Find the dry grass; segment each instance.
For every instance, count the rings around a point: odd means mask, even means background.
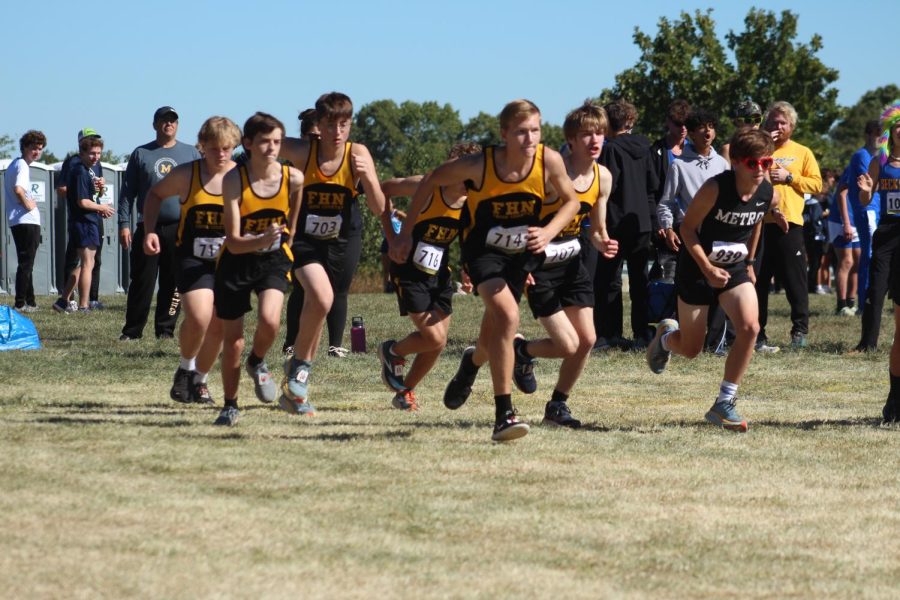
[[[175,404],[166,397],[177,349],[172,342],[115,343],[124,307],[120,297],[105,314],[59,316],[46,309],[35,318],[46,344],[40,353],[0,353],[0,512],[0,596],[7,597],[586,597],[896,597],[900,595],[899,430],[876,426],[887,387],[886,351],[863,357],[842,354],[857,340],[859,322],[830,316],[832,298],[815,297],[812,344],[807,352],[755,357],[741,391],[741,410],[752,422],[749,435],[730,435],[702,423],[721,376],[722,360],[708,355],[691,362],[675,358],[664,376],[651,376],[639,354],[616,353],[594,357],[570,404],[587,425],[581,432],[549,430],[537,426],[558,363],[544,360],[536,370],[541,389],[534,397],[514,397],[533,430],[524,440],[505,445],[490,444],[491,394],[488,373],[481,374],[470,403],[454,413],[443,408],[439,398],[463,348],[474,337],[480,312],[477,298],[459,298],[448,353],[418,392],[425,406],[417,416],[391,410],[372,355],[316,361],[312,392],[320,415],[305,422],[258,403],[244,380],[242,422],[228,431],[210,426],[217,411]],[[409,330],[388,294],[351,295],[351,313],[366,315],[370,343]],[[785,298],[775,297],[769,332],[776,342],[788,341]],[[536,335],[537,324],[525,317],[523,332]],[[890,318],[885,319],[882,344],[890,343]]]

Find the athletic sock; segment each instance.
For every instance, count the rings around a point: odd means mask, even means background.
[[[461,369],[465,374],[469,375],[473,375],[477,373],[480,367],[475,365],[472,359],[472,354],[464,353],[460,365]]]
[[[495,395],[495,417],[498,422],[509,412],[512,411],[511,394],[503,394],[499,395]]]
[[[225,399],[224,402],[224,406],[225,408],[232,407],[236,409],[238,408],[238,402],[237,398],[233,398],[235,399]]]
[[[190,358],[186,358],[182,355],[180,358],[179,368],[184,370],[191,371],[196,371],[196,360],[194,357]]]
[[[551,396],[550,403],[565,403],[570,395],[563,393],[556,389],[554,389]]]
[[[716,401],[717,403],[722,402],[732,402],[738,390],[738,385],[724,380],[720,383],[720,391]]]
[[[313,362],[291,357],[291,370],[294,370],[304,365],[309,371],[311,368]]]
[[[208,373],[203,373],[195,370],[193,378],[193,384],[207,383],[208,379]]]
[[[256,356],[254,352],[251,351],[247,359],[247,364],[251,366],[252,369],[256,367],[263,362],[263,358]]]

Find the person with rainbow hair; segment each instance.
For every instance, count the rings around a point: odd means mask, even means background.
[[[878,141],[879,152],[878,159],[870,162],[868,172],[860,175],[857,181],[860,191],[860,201],[864,206],[871,202],[876,192],[880,192],[881,221],[873,236],[873,254],[870,266],[870,289],[863,316],[865,331],[867,318],[872,320],[877,332],[886,287],[883,283],[885,272],[889,273],[889,284],[894,302],[895,334],[889,360],[890,392],[882,412],[884,424],[900,422],[900,260],[896,257],[900,249],[900,98],[884,110],[880,119],[883,132]]]

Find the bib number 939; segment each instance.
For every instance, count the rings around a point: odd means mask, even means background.
[[[748,255],[748,249],[744,243],[726,242],[714,241],[712,249],[708,256],[710,262],[716,265],[732,265],[744,261]]]

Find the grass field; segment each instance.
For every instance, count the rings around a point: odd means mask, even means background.
[[[441,405],[442,389],[477,330],[479,300],[459,297],[448,352],[417,392],[424,408],[417,415],[395,411],[379,378],[374,343],[408,331],[391,295],[352,294],[351,313],[366,317],[370,354],[316,361],[310,390],[319,415],[305,421],[256,402],[246,376],[241,387],[242,419],[234,429],[212,427],[218,409],[180,405],[167,398],[178,350],[173,341],[116,342],[123,319],[124,297],[110,297],[107,311],[86,315],[55,315],[47,298],[35,316],[45,349],[0,354],[0,598],[238,597],[349,598],[543,598],[729,597],[900,598],[900,430],[877,425],[887,389],[887,351],[893,320],[885,314],[881,351],[864,357],[843,354],[858,340],[859,320],[831,316],[833,297],[812,297],[812,332],[808,351],[755,356],[740,392],[740,411],[752,424],[746,436],[719,431],[701,420],[720,382],[723,360],[707,354],[692,362],[675,357],[664,375],[652,376],[639,353],[594,355],[569,404],[587,426],[576,432],[544,429],[538,424],[555,379],[556,360],[538,364],[539,393],[513,399],[533,430],[523,440],[503,445],[489,442],[493,415],[489,374],[482,372],[469,403],[453,413]],[[785,297],[776,295],[771,304],[770,338],[784,345],[789,339]],[[529,336],[539,333],[526,308],[522,331]],[[267,358],[275,371],[280,363],[280,339]],[[218,369],[210,388],[222,400]]]

